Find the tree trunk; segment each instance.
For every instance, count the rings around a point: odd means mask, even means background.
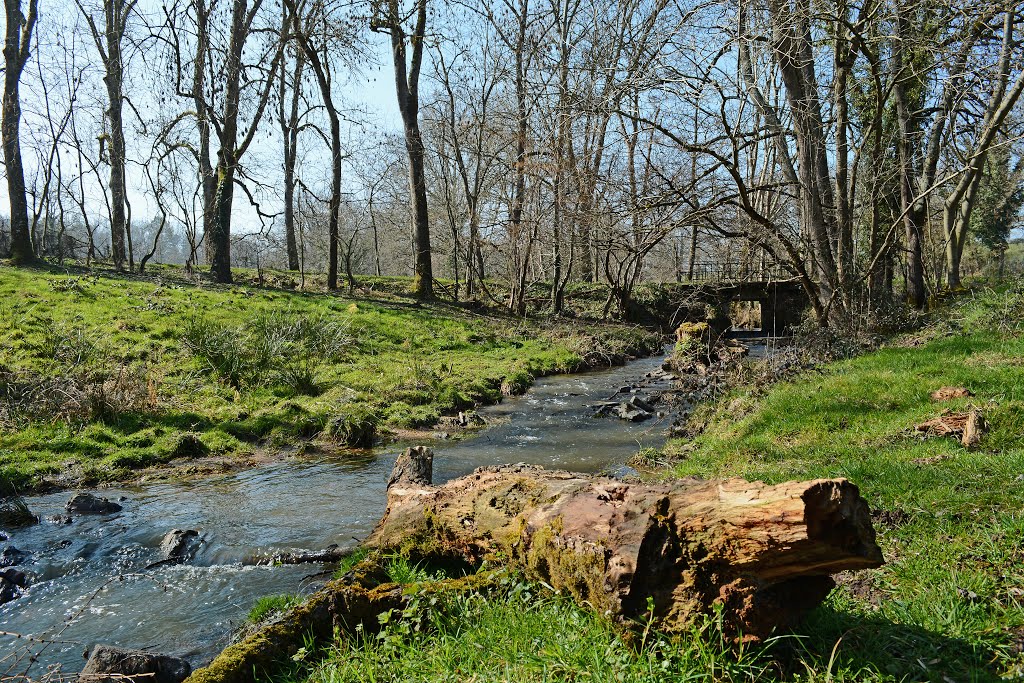
[[[997,84],[988,102],[982,126],[977,139],[970,151],[970,161],[955,187],[945,199],[943,210],[943,224],[946,241],[947,286],[952,289],[960,286],[960,265],[971,214],[988,152],[995,142],[997,134],[1024,91],[1024,71],[1020,72],[1008,90],[1012,50],[1019,44],[1013,37],[1016,13],[1008,9],[1004,15],[1002,48],[1000,55]]]
[[[519,242],[522,235],[526,185],[526,138],[529,124],[527,106],[527,85],[526,78],[527,64],[526,45],[529,7],[529,0],[519,0],[517,19],[518,27],[514,46],[515,60],[515,81],[517,116],[517,126],[515,160],[513,171],[512,194],[509,218],[509,233],[513,251],[520,249]],[[517,271],[512,274],[512,289],[509,300],[509,309],[519,315],[524,315],[526,307],[526,283],[532,240],[523,249],[523,257],[515,264]]]
[[[236,152],[240,98],[241,59],[245,41],[247,0],[233,0],[231,31],[225,67],[223,118],[219,135],[220,147],[217,157],[216,181],[211,232],[208,236],[211,259],[211,271],[215,282],[232,283],[230,247],[230,234],[235,171],[238,163]]]
[[[331,192],[329,203],[327,288],[332,291],[338,288],[339,215],[341,202],[341,189],[342,161],[340,119],[331,91],[331,78],[328,63],[322,59],[317,46],[313,45],[310,39],[309,29],[303,32],[299,17],[295,14],[294,23],[297,38],[305,55],[314,71],[330,124],[332,161]],[[354,280],[350,273],[350,250],[346,257],[346,271],[349,276],[349,287],[351,292],[354,286]]]
[[[418,299],[432,299],[434,295],[424,156],[424,147],[418,120],[419,108],[418,85],[423,53],[427,12],[427,0],[416,0],[416,21],[412,35],[407,36],[403,28],[397,0],[391,0],[388,4],[387,26],[390,33],[399,109],[403,119],[408,166],[411,208],[413,216],[413,244],[415,258],[413,292]],[[410,62],[406,64],[407,38],[412,51]]]
[[[827,308],[833,301],[833,294],[841,288],[833,246],[836,242],[834,203],[825,147],[826,136],[818,90],[810,27],[811,15],[810,3],[806,0],[797,0],[794,6],[774,0],[770,4],[772,28],[772,55],[785,86],[785,93],[792,112],[792,126],[797,148],[797,175],[799,179],[799,197],[802,219],[810,235],[817,273],[821,304]]]
[[[123,271],[126,259],[126,203],[125,162],[126,150],[123,122],[123,63],[121,49],[121,40],[130,7],[122,0],[106,0],[104,4],[106,53],[104,81],[107,89],[108,101],[107,117],[110,125],[110,143],[109,156],[110,168],[109,183],[111,202],[111,245],[115,269]]]
[[[278,42],[262,88],[255,96],[247,95],[246,105],[253,110],[248,128],[239,136],[239,119],[242,85],[241,80],[243,68],[242,60],[246,41],[253,34],[252,23],[264,0],[254,0],[250,9],[247,0],[233,0],[229,42],[223,70],[224,92],[220,125],[217,131],[219,140],[212,218],[209,227],[209,250],[212,275],[217,282],[229,284],[232,280],[231,268],[230,239],[233,196],[239,162],[253,140],[276,80],[276,73],[283,55],[283,44]]]
[[[729,631],[747,638],[765,638],[777,627],[792,624],[824,599],[834,585],[829,574],[845,570],[878,567],[884,562],[870,520],[869,509],[855,485],[843,479],[791,482],[775,485],[735,480],[707,481],[688,479],[662,484],[643,485],[522,465],[479,468],[472,474],[437,487],[431,486],[432,451],[416,446],[399,457],[388,485],[388,509],[367,542],[371,547],[412,549],[421,558],[458,555],[473,561],[498,556],[620,622],[655,616],[657,628],[679,633],[718,603]]]
[[[300,50],[296,53],[292,84],[289,114],[285,117],[286,69],[281,69],[281,87],[279,101],[279,116],[282,130],[284,165],[284,221],[288,270],[299,271],[299,257],[295,226],[295,170],[298,151],[297,147],[299,128],[299,107],[302,88],[302,76],[304,68],[305,54],[304,50]]]
[[[21,0],[5,0],[6,26],[4,50],[4,86],[1,122],[3,151],[10,206],[11,255],[14,262],[24,264],[36,260],[30,233],[25,181],[20,142],[20,124],[21,112],[19,92],[20,77],[28,58],[32,34],[37,14],[37,0],[30,0],[28,18],[21,13]]]
[[[910,109],[907,91],[910,85],[901,74],[894,87],[900,138],[898,145],[900,203],[905,231],[907,267],[906,272],[906,291],[908,304],[919,310],[925,306],[927,298],[924,276],[922,233],[927,213],[925,198],[915,196],[916,160],[914,149],[919,133],[918,119]],[[900,17],[898,24],[901,37],[909,34],[909,29],[905,15]],[[894,70],[899,74],[903,67],[901,50],[896,50]]]
[[[196,122],[199,139],[199,148],[197,163],[202,194],[202,218],[204,249],[208,261],[212,261],[213,255],[212,239],[216,189],[216,178],[214,168],[210,160],[211,144],[211,125],[205,93],[206,60],[209,49],[209,22],[210,10],[207,6],[205,0],[196,0],[194,7],[196,15],[196,44],[192,88],[192,97],[196,112]]]

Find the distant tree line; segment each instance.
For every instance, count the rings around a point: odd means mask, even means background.
[[[984,0],[968,9],[942,0],[709,0],[226,0],[5,0],[3,152],[10,207],[0,235],[0,250],[20,264],[43,258],[111,261],[114,268],[141,271],[153,260],[207,269],[218,282],[231,282],[233,267],[276,267],[327,274],[328,288],[357,286],[359,275],[412,274],[416,297],[492,298],[522,314],[536,283],[545,282],[549,309],[559,314],[574,283],[604,283],[609,291],[606,314],[624,314],[640,281],[697,279],[710,262],[747,278],[792,277],[804,288],[821,325],[908,304],[921,308],[931,292],[960,286],[967,252],[988,253],[1003,263],[1024,202],[1024,7],[1012,0]],[[400,114],[397,131],[361,112],[347,93],[375,67],[395,74],[390,87]],[[146,197],[148,216],[133,214],[132,197]],[[375,47],[391,53],[386,65],[375,64]]]

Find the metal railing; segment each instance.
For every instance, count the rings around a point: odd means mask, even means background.
[[[737,262],[698,262],[693,265],[692,278],[688,272],[684,272],[682,282],[738,283],[743,282],[766,282],[787,279],[790,274],[778,264],[769,264],[765,265]]]

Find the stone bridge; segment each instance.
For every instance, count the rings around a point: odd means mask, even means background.
[[[810,303],[799,281],[774,279],[743,281],[708,281],[651,285],[636,297],[629,317],[637,322],[656,325],[666,330],[674,329],[683,322],[709,321],[714,328],[724,331],[737,327],[733,312],[735,302],[755,302],[759,309],[760,325],[750,325],[754,329],[736,330],[741,336],[784,336],[800,322]]]

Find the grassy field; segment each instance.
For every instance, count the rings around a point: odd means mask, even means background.
[[[132,478],[140,467],[218,456],[228,464],[256,451],[294,450],[314,441],[323,447],[365,446],[390,429],[431,427],[442,416],[500,400],[502,394],[521,393],[536,376],[607,364],[660,348],[661,337],[626,326],[521,320],[442,304],[422,306],[395,292],[395,283],[357,298],[296,290],[243,284],[225,287],[190,281],[180,269],[158,266],[148,278],[118,276],[112,273],[0,267],[0,485],[19,492]]]
[[[512,577],[505,589],[491,594],[415,601],[408,614],[388,620],[381,634],[337,642],[327,650],[300,651],[287,671],[274,680],[318,681],[936,681],[993,681],[1024,678],[1024,287],[1001,291],[974,290],[949,305],[921,332],[858,358],[835,363],[782,383],[739,390],[694,415],[695,438],[671,442],[664,453],[676,463],[660,476],[742,477],[770,481],[840,476],[852,479],[875,509],[874,522],[888,564],[878,570],[840,575],[838,589],[798,628],[761,645],[740,650],[724,640],[713,618],[685,637],[668,638],[644,629],[626,640],[598,616],[543,588]],[[990,427],[978,447],[968,450],[952,437],[922,437],[914,425],[944,412],[981,409]],[[939,403],[929,393],[944,386],[967,387],[975,396]]]

